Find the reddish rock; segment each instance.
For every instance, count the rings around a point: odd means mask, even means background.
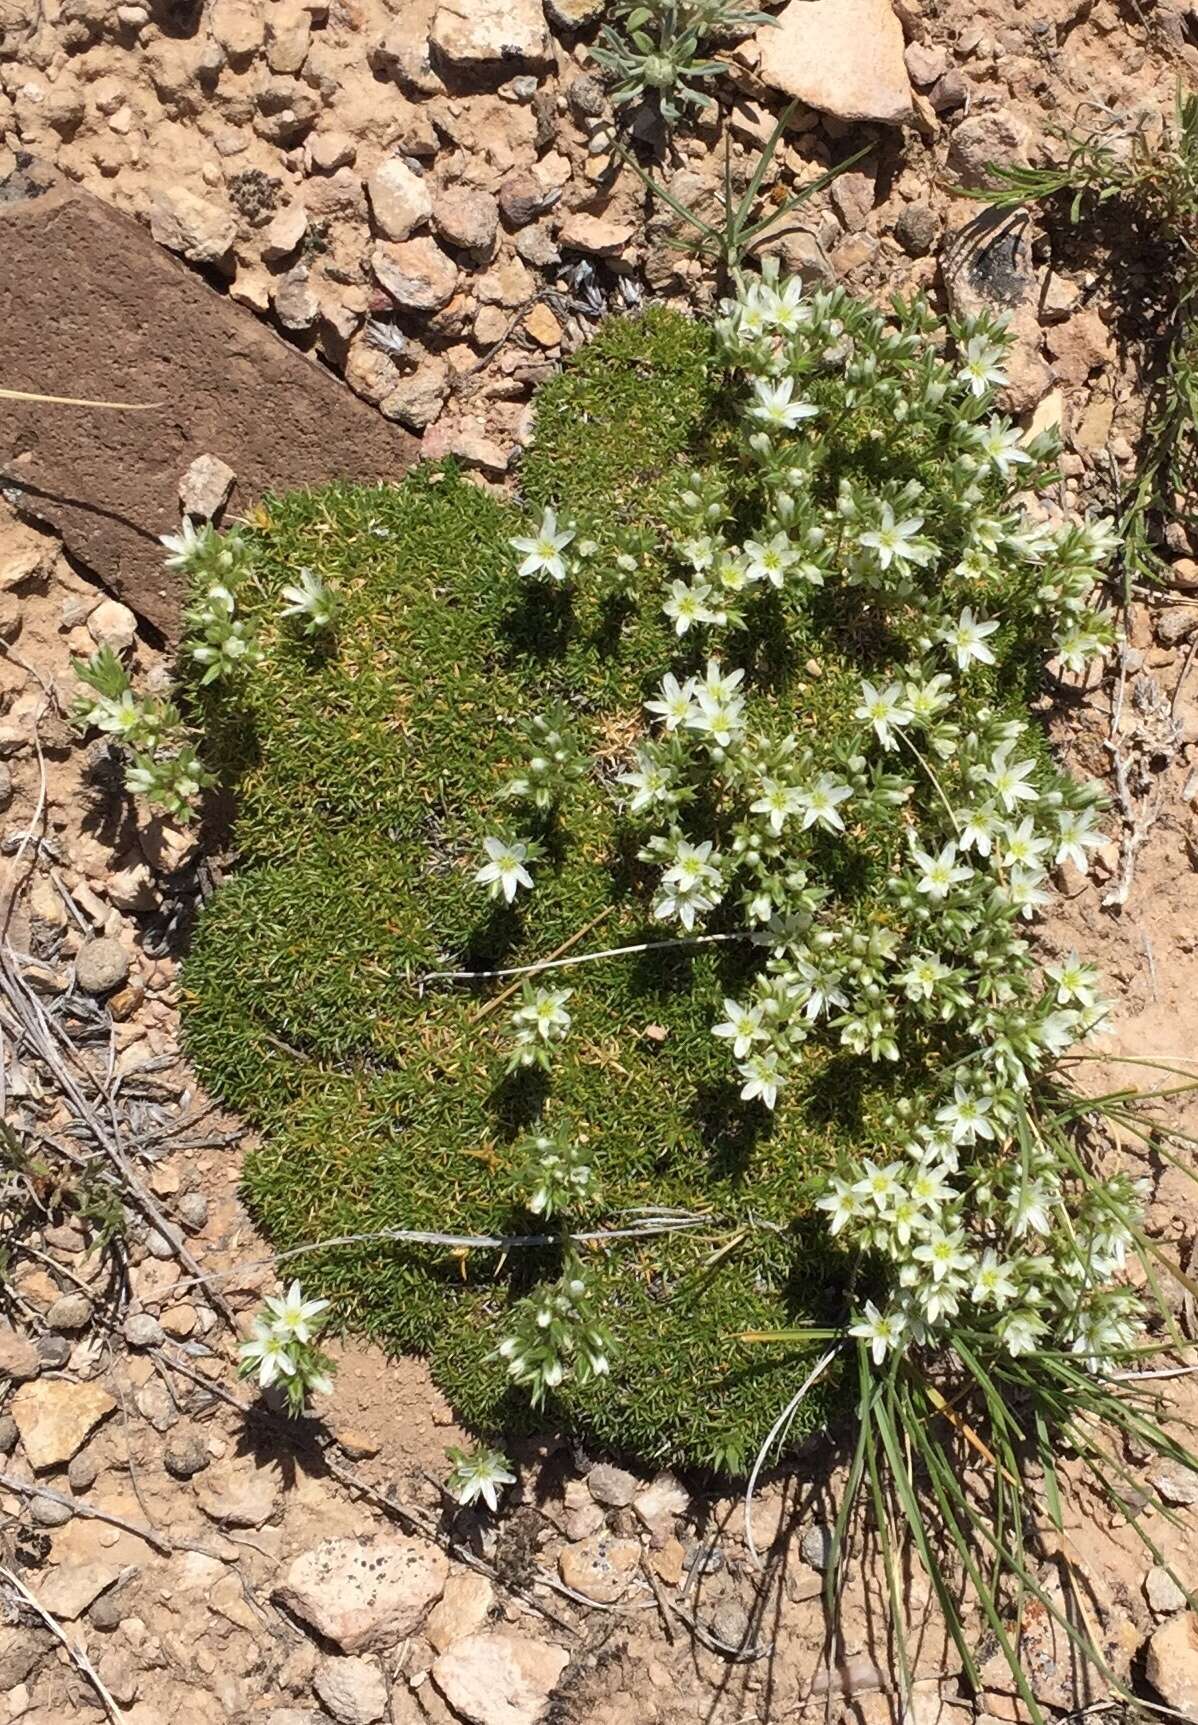
[[[24,492],[24,508],[56,526],[71,552],[141,615],[169,635],[177,629],[183,594],[179,578],[163,569],[159,535],[178,530],[180,479],[197,456],[208,452],[226,462],[239,476],[229,507],[243,513],[261,493],[341,479],[396,479],[417,456],[417,443],[356,399],[341,382],[161,249],[138,223],[37,167],[0,182],[0,326],[5,330],[5,383],[50,394],[160,403],[151,412],[125,413],[12,402],[0,418],[0,476]]]

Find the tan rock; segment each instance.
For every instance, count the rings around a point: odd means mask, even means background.
[[[111,1562],[93,1561],[58,1566],[37,1583],[38,1599],[55,1618],[72,1621],[79,1617],[97,1597],[116,1582],[121,1572],[120,1565]]]
[[[213,36],[235,65],[250,61],[263,45],[265,31],[260,9],[252,0],[213,0],[209,17],[209,23]]]
[[[1148,1680],[1167,1705],[1192,1720],[1198,1720],[1198,1621],[1193,1612],[1188,1611],[1173,1618],[1155,1631],[1148,1644],[1145,1671]]]
[[[569,1654],[552,1644],[507,1634],[476,1634],[459,1641],[434,1662],[431,1674],[435,1685],[453,1710],[473,1725],[536,1725],[543,1715],[550,1696],[569,1661]]]
[[[601,1532],[563,1548],[558,1565],[562,1581],[576,1592],[597,1603],[614,1603],[626,1593],[640,1562],[640,1546],[637,1541],[619,1538]]]
[[[563,248],[590,255],[610,258],[619,256],[632,238],[634,230],[632,226],[605,216],[576,212],[564,218],[559,229],[559,241]],[[822,0],[801,0],[806,5],[819,4]]]
[[[432,1647],[440,1654],[456,1642],[476,1633],[484,1627],[495,1599],[494,1587],[486,1577],[469,1571],[457,1571],[447,1579],[442,1596],[428,1617],[423,1633]]]
[[[117,1406],[114,1398],[97,1384],[62,1380],[39,1380],[21,1386],[11,1400],[10,1411],[15,1421],[26,1456],[36,1471],[65,1466],[91,1432]]]
[[[889,0],[791,0],[772,26],[763,26],[753,39],[760,77],[771,88],[844,121],[873,120],[896,125],[910,119],[912,108],[910,83],[904,59],[903,30]]]
[[[428,1610],[441,1593],[449,1573],[448,1559],[438,1548],[425,1541],[398,1535],[384,1535],[371,1540],[331,1539],[294,1559],[276,1593],[279,1602],[347,1654],[389,1645],[418,1629]]]
[[[219,264],[230,251],[236,237],[236,222],[229,212],[181,186],[160,187],[152,198],[150,208],[150,230],[155,240],[192,262],[206,264]]]
[[[457,267],[430,238],[419,238],[399,243],[377,241],[371,250],[371,268],[377,282],[403,310],[433,313],[448,304],[453,297],[458,277]]]
[[[289,205],[274,216],[268,225],[263,236],[262,257],[266,262],[278,262],[290,256],[302,242],[308,227],[308,214],[303,205],[297,202]]]
[[[551,348],[557,346],[561,341],[563,333],[562,327],[550,307],[542,301],[538,301],[531,309],[524,321],[524,328],[533,341],[543,348]]]
[[[512,72],[546,70],[553,66],[553,51],[541,0],[442,0],[433,19],[429,40],[431,50],[455,67],[479,69],[500,66]]]
[[[432,198],[426,181],[397,157],[384,158],[371,174],[367,183],[367,190],[376,231],[386,240],[404,241],[431,217],[433,208]]]

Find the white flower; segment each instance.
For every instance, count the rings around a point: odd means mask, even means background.
[[[758,1006],[747,1008],[731,998],[724,998],[725,1019],[713,1027],[712,1034],[719,1038],[733,1040],[733,1057],[739,1061],[748,1056],[755,1042],[768,1040],[769,1034],[762,1026],[762,1008]]]
[[[507,841],[488,836],[482,841],[487,860],[473,878],[481,884],[488,885],[491,898],[503,897],[506,903],[512,904],[519,887],[532,888],[534,879],[523,865],[528,856],[528,847],[520,841]]]
[[[998,1324],[998,1333],[1012,1358],[1034,1351],[1038,1340],[1046,1331],[1047,1325],[1033,1310],[1021,1308],[1007,1314]]]
[[[286,1340],[307,1343],[312,1337],[312,1320],[331,1303],[324,1299],[305,1300],[299,1280],[294,1280],[285,1296],[269,1296],[264,1303],[271,1316],[270,1322],[272,1330]]]
[[[968,1270],[972,1267],[973,1259],[964,1249],[965,1237],[961,1229],[950,1232],[937,1230],[913,1249],[912,1256],[915,1260],[926,1264],[934,1283]]]
[[[912,715],[909,708],[903,704],[903,690],[896,681],[880,690],[870,681],[862,679],[862,702],[854,711],[853,717],[870,722],[880,743],[886,748],[894,747],[893,728],[901,729],[910,723]]]
[[[682,637],[694,625],[720,621],[720,613],[708,603],[711,597],[711,590],[707,582],[697,581],[691,585],[676,579],[672,584],[670,597],[663,603],[663,612],[674,621],[676,635]]]
[[[1031,458],[1021,443],[1021,432],[1000,419],[991,419],[978,438],[978,445],[982,454],[995,468],[1004,479],[1012,466],[1029,463]]]
[[[1004,888],[1000,886],[995,889],[998,895],[1023,918],[1031,918],[1037,909],[1042,908],[1051,902],[1051,895],[1039,884],[1043,879],[1043,871],[1014,867]]]
[[[708,734],[717,745],[726,747],[743,726],[743,700],[735,696],[725,698],[714,695],[704,686],[698,689],[696,703],[687,722],[687,728]]]
[[[1050,839],[1036,835],[1033,818],[1029,815],[1024,818],[1017,827],[1008,823],[1004,826],[1001,853],[997,859],[1002,868],[1020,867],[1035,870],[1042,870],[1042,859],[1050,847]]]
[[[979,807],[956,811],[956,818],[960,828],[958,842],[962,852],[975,848],[982,857],[991,855],[992,841],[1002,825],[998,810],[993,803],[988,802]]]
[[[281,596],[286,602],[280,614],[286,618],[303,616],[307,618],[311,632],[327,628],[334,616],[335,604],[332,594],[320,576],[310,568],[302,568],[298,584],[283,586]]]
[[[975,1278],[971,1296],[975,1304],[992,1304],[1000,1308],[1016,1297],[1018,1290],[1012,1275],[1014,1267],[1010,1262],[999,1259],[997,1253],[991,1248],[987,1248],[975,1270]]]
[[[160,536],[160,542],[169,554],[163,561],[166,569],[189,569],[193,567],[213,536],[213,529],[206,524],[197,530],[189,517],[184,516],[179,533]]]
[[[989,768],[982,770],[982,778],[991,785],[1003,808],[1008,813],[1015,812],[1020,801],[1037,802],[1039,794],[1034,786],[1026,781],[1035,768],[1035,762],[1029,759],[1014,763],[1009,762],[1009,755],[1012,745],[1008,743],[1000,746],[995,752]]]
[[[680,685],[673,674],[667,672],[660,685],[660,700],[644,702],[647,711],[662,718],[667,732],[673,732],[681,725],[685,725],[692,713],[695,682],[693,676]]]
[[[858,536],[858,544],[873,551],[882,570],[888,569],[893,561],[903,564],[927,565],[935,555],[935,548],[917,537],[923,522],[923,516],[912,516],[897,521],[892,507],[887,501],[881,504],[881,525]]]
[[[903,1171],[903,1165],[897,1161],[881,1168],[867,1157],[863,1162],[864,1174],[855,1184],[853,1190],[859,1196],[872,1202],[879,1213],[885,1213],[902,1190],[899,1179]]]
[[[797,800],[803,811],[802,829],[807,830],[817,823],[842,832],[846,829],[837,806],[852,797],[852,788],[828,773],[821,773],[812,787],[799,789],[796,794]]]
[[[1041,1180],[1023,1181],[1008,1197],[1007,1204],[1011,1214],[1010,1230],[1014,1237],[1021,1238],[1030,1231],[1048,1238],[1051,1232],[1050,1209],[1053,1203],[1053,1197]]]
[[[1100,848],[1105,841],[1096,824],[1097,816],[1092,808],[1080,810],[1061,809],[1057,811],[1059,841],[1053,862],[1058,866],[1070,860],[1083,874],[1088,871],[1088,851]]]
[[[1095,989],[1098,979],[1097,969],[1082,961],[1076,950],[1071,950],[1059,965],[1045,967],[1046,975],[1056,983],[1056,1000],[1061,1006],[1074,1002],[1083,1007],[1092,1007],[1095,1003]]]
[[[912,850],[913,860],[921,871],[921,877],[917,885],[917,892],[926,895],[934,901],[943,901],[955,885],[964,883],[973,877],[974,871],[969,865],[958,863],[956,845],[950,842],[943,847],[939,855],[934,856],[913,846]]]
[[[672,776],[668,770],[642,750],[638,752],[638,764],[635,770],[618,775],[618,782],[628,784],[634,788],[634,794],[629,803],[630,812],[638,813],[657,804],[669,802],[673,788]]]
[[[497,1450],[480,1446],[468,1453],[455,1448],[447,1452],[449,1458],[454,1464],[448,1479],[448,1488],[458,1503],[466,1507],[481,1497],[493,1514],[498,1508],[498,1489],[515,1482],[509,1459]]]
[[[746,1081],[740,1092],[741,1099],[747,1101],[759,1099],[771,1111],[775,1108],[778,1092],[786,1083],[785,1076],[778,1070],[778,1057],[772,1049],[752,1056],[737,1068]]]
[[[938,631],[938,638],[946,643],[954,653],[959,669],[964,670],[973,662],[995,664],[994,654],[986,644],[987,638],[999,629],[999,621],[975,619],[972,609],[967,606],[962,611],[956,624],[947,626]]]
[[[933,1000],[940,982],[952,975],[952,971],[937,955],[925,952],[914,956],[901,979],[907,998],[914,1002]]]
[[[575,531],[567,526],[559,529],[555,510],[546,506],[539,528],[532,537],[512,537],[509,542],[513,549],[524,555],[518,571],[521,576],[545,576],[560,582],[565,580],[568,572],[566,561],[562,554],[565,549],[575,538]]]
[[[908,1182],[908,1189],[917,1206],[935,1213],[954,1196],[953,1191],[945,1178],[945,1168],[924,1164],[915,1169]]]
[[[960,356],[961,364],[957,375],[960,382],[967,383],[973,395],[981,397],[989,388],[1007,383],[1009,378],[998,363],[1006,356],[1004,347],[992,341],[985,335],[977,334],[967,340]]]
[[[801,806],[800,793],[793,787],[766,775],[760,782],[761,795],[749,805],[751,812],[767,815],[771,832],[776,835],[780,835],[786,820],[798,813]]]
[[[882,1314],[873,1301],[867,1301],[864,1310],[864,1317],[851,1327],[848,1334],[868,1341],[874,1365],[880,1366],[888,1350],[898,1347],[902,1334],[907,1324],[907,1318],[900,1312]]]
[[[829,1232],[832,1237],[838,1235],[847,1223],[859,1217],[862,1207],[855,1188],[847,1182],[834,1177],[831,1182],[831,1190],[817,1201],[815,1207],[828,1213],[830,1217]]]
[[[953,1145],[971,1144],[979,1137],[993,1140],[996,1136],[994,1124],[989,1117],[993,1106],[992,1098],[982,1095],[976,1096],[960,1083],[954,1086],[954,1101],[937,1109],[936,1121],[950,1127]]]
[[[291,1377],[296,1370],[289,1349],[291,1345],[286,1337],[279,1334],[260,1316],[254,1320],[254,1337],[239,1345],[239,1357],[245,1368],[256,1364],[259,1387],[269,1389],[280,1377]]]
[[[749,415],[772,430],[793,430],[801,421],[818,413],[818,408],[811,404],[793,401],[794,379],[789,376],[774,384],[763,378],[754,379],[755,405],[749,408]]]
[[[513,1016],[514,1021],[528,1024],[543,1041],[557,1040],[566,1034],[572,1021],[571,1016],[565,1009],[565,1003],[572,997],[573,989],[549,990],[538,988],[531,1000],[517,1009]]]
[[[779,531],[765,545],[751,539],[744,544],[745,573],[748,580],[754,582],[765,580],[778,589],[782,588],[786,571],[798,560],[799,553],[791,544],[785,531]]]

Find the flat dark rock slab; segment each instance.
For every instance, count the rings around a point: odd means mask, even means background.
[[[379,416],[315,359],[309,359],[158,246],[138,223],[36,165],[25,166],[0,186],[0,386],[54,395],[163,404],[151,412],[132,413],[0,400],[0,485],[16,488],[20,507],[54,525],[73,554],[133,609],[168,636],[177,632],[183,596],[180,580],[163,569],[159,536],[179,528],[179,481],[196,456],[209,452],[229,464],[238,477],[225,515],[243,513],[266,491],[298,488],[340,478],[370,482],[398,479],[419,453],[417,441]]]

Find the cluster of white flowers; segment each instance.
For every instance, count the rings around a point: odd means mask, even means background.
[[[565,1005],[574,992],[570,989],[544,989],[526,982],[522,990],[521,1003],[512,1015],[512,1023],[515,1034],[513,1049],[508,1064],[509,1073],[536,1066],[547,1073],[551,1068],[552,1051],[567,1035],[573,1020]]]
[[[263,1311],[254,1317],[251,1337],[239,1346],[239,1368],[241,1377],[254,1376],[263,1390],[278,1385],[284,1390],[289,1410],[296,1415],[302,1414],[309,1394],[329,1394],[332,1389],[333,1362],[316,1347],[316,1340],[327,1319],[328,1299],[305,1299],[301,1285],[296,1279],[284,1295],[266,1297]]]
[[[840,1167],[821,1202],[833,1229],[888,1265],[889,1304],[867,1306],[855,1328],[877,1359],[968,1320],[1013,1355],[1049,1341],[1099,1364],[1134,1334],[1138,1302],[1117,1283],[1137,1202],[1128,1182],[1074,1179],[1041,1141],[1018,1142],[1036,1079],[1103,1017],[1093,971],[1073,955],[1041,978],[1023,931],[1050,899],[1049,872],[1068,864],[1083,871],[1100,843],[1101,790],[1059,772],[1016,709],[1021,693],[1002,673],[1042,653],[1077,671],[1114,640],[1110,616],[1092,602],[1116,539],[1109,521],[1070,522],[1028,505],[1052,471],[1053,435],[1028,438],[993,410],[1008,342],[1001,325],[984,317],[953,325],[955,358],[929,339],[936,327],[925,305],[896,303],[892,319],[834,289],[809,296],[768,269],[723,306],[715,328],[727,363],[747,380],[740,413],[740,473],[690,472],[673,497],[665,614],[688,654],[697,635],[702,668],[667,673],[646,706],[650,731],[621,780],[627,813],[647,829],[640,857],[659,868],[652,915],[690,934],[714,913],[747,924],[763,960],[752,982],[712,1026],[736,1066],[742,1100],[780,1108],[816,1038],[878,1063],[918,1059],[931,1090],[896,1119],[896,1158]],[[779,726],[783,703],[754,688],[752,647],[735,663],[737,639],[781,642],[815,605],[842,600],[853,589],[852,624],[868,633],[867,674],[840,697],[855,724],[826,739]],[[563,580],[573,534],[548,511],[538,536],[512,542],[525,556],[522,572]],[[866,869],[875,886],[866,896],[843,883]]]

